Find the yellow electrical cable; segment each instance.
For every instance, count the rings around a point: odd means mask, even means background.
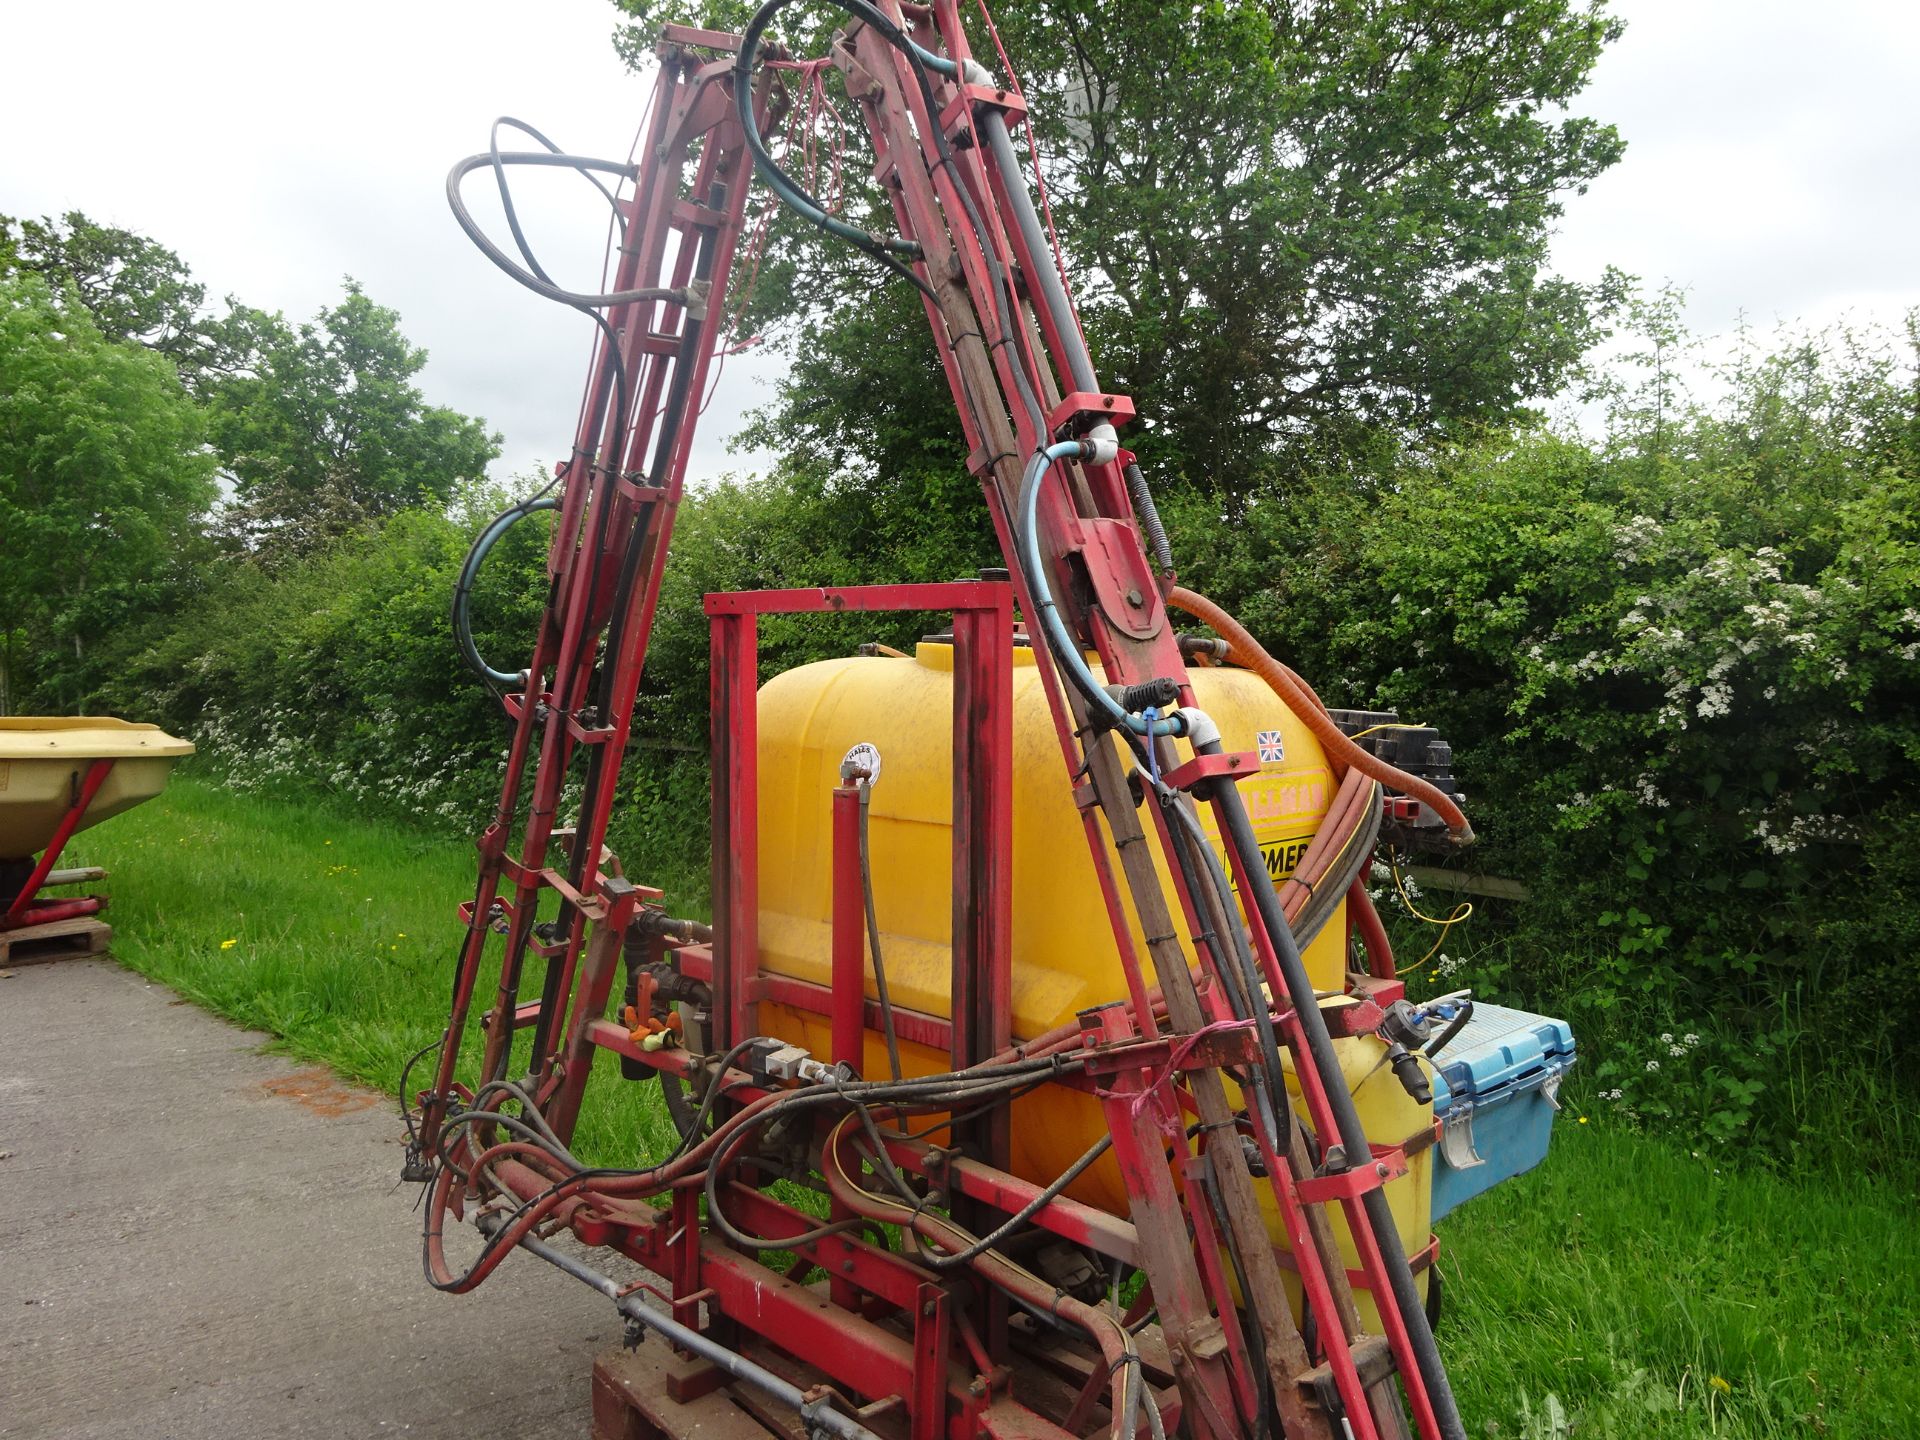
[[[1460,902],[1446,919],[1441,919],[1424,914],[1414,904],[1405,887],[1397,861],[1397,851],[1389,847],[1389,868],[1401,901],[1410,915],[1425,923],[1439,927],[1440,932],[1432,946],[1407,972],[1409,977],[1420,970],[1439,950],[1451,928],[1470,917],[1474,909],[1472,902]]]
[[[1332,858],[1325,872],[1326,876],[1333,874],[1358,837],[1366,823],[1364,818],[1352,829]],[[1378,807],[1384,788],[1377,780],[1370,780],[1370,798],[1362,804]],[[1310,900],[1312,895],[1312,888],[1294,879],[1294,874],[1289,874],[1281,883],[1296,883],[1308,890]]]
[[[1431,728],[1418,724],[1399,722],[1383,722],[1364,729],[1349,736],[1349,739],[1355,740],[1380,731],[1397,729],[1414,730]]]

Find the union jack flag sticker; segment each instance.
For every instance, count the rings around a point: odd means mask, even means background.
[[[1282,763],[1285,759],[1282,732],[1278,730],[1262,730],[1257,732],[1256,741],[1259,761],[1263,764]]]

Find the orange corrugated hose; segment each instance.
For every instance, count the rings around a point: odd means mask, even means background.
[[[1307,684],[1263,648],[1244,627],[1219,605],[1191,590],[1175,586],[1166,597],[1167,603],[1204,622],[1229,644],[1231,659],[1262,677],[1321,744],[1338,777],[1350,767],[1428,804],[1446,823],[1456,844],[1468,844],[1474,839],[1470,823],[1452,799],[1435,786],[1370,754],[1339,730]]]

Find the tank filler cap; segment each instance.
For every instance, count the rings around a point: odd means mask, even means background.
[[[859,742],[848,749],[840,764],[840,773],[843,783],[851,783],[857,774],[864,773],[866,784],[870,787],[878,783],[882,767],[882,758],[878,748],[868,742]]]

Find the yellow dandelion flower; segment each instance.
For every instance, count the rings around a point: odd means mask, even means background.
[[[1732,1387],[1728,1381],[1717,1375],[1709,1376],[1709,1382],[1710,1387],[1722,1393],[1731,1393]]]
[[[1580,1116],[1578,1119],[1578,1123],[1584,1125],[1588,1123],[1588,1118],[1584,1116]]]
[[[232,948],[238,944],[237,938],[229,938],[222,941],[219,948],[224,951]]]

